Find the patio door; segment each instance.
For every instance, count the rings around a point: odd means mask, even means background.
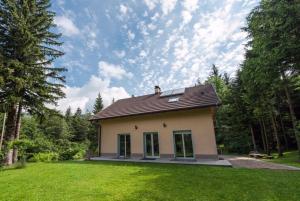
[[[146,158],[155,158],[159,157],[159,144],[158,133],[152,132],[150,133],[144,133],[144,154]]]
[[[129,134],[122,134],[118,135],[118,145],[119,157],[124,158],[129,158],[131,153],[131,149],[130,136]]]
[[[192,136],[190,131],[175,131],[174,134],[174,143],[175,157],[178,158],[193,158],[194,156],[193,149]]]

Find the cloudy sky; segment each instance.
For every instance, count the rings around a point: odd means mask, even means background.
[[[90,110],[99,91],[103,98],[105,106],[111,104],[113,98],[118,99],[128,97],[132,95],[141,95],[154,92],[154,85],[160,85],[163,90],[192,86],[198,78],[205,80],[213,63],[217,65],[221,71],[233,75],[244,57],[244,45],[246,41],[246,34],[240,30],[245,24],[245,18],[253,8],[258,4],[258,0],[130,0],[126,1],[112,0],[54,0],[51,7],[57,14],[55,21],[57,25],[57,30],[63,34],[62,40],[65,44],[61,47],[66,54],[54,62],[58,66],[64,66],[69,70],[66,74],[67,80],[65,91],[67,98],[60,100],[58,108],[63,112],[69,105],[74,109],[80,107],[83,111]]]

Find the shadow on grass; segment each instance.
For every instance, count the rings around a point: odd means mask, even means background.
[[[22,162],[23,163],[17,163],[10,166],[5,166],[0,168],[0,172],[2,171],[17,170],[26,168],[26,163]]]

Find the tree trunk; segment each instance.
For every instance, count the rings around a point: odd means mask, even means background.
[[[285,146],[287,150],[289,149],[289,145],[286,132],[285,133],[285,128],[283,123],[281,113],[279,113],[280,124],[282,131],[285,143]]]
[[[270,115],[271,117],[271,121],[275,137],[277,144],[278,155],[279,157],[283,156],[282,151],[281,145],[281,141],[279,137],[278,132],[276,125],[276,121],[273,114],[273,111],[271,111],[271,115]]]
[[[17,115],[16,124],[15,136],[15,140],[18,140],[20,135],[21,119],[22,106],[21,101],[18,107]],[[17,162],[18,160],[18,150],[19,149],[15,148],[13,150],[13,163]]]
[[[251,134],[252,140],[254,151],[258,152],[257,151],[257,148],[254,134],[253,128],[251,124],[249,126]]]
[[[266,143],[267,155],[271,155],[270,149],[269,146],[269,141],[266,131],[265,123],[263,119],[262,118],[262,122],[264,134],[266,141]]]
[[[287,101],[291,117],[292,124],[295,136],[297,143],[298,150],[299,156],[300,158],[300,131],[297,130],[297,120],[294,109],[290,95],[290,93],[288,87],[287,79],[285,74],[282,70],[281,73],[283,80],[283,85],[286,96],[287,97]]]
[[[3,121],[1,134],[0,141],[0,152],[2,150],[2,146],[4,137],[5,131],[6,118],[7,114],[5,112],[4,114]]]
[[[264,133],[264,131],[261,120],[259,120],[260,130],[262,140],[263,144],[264,152],[267,153],[267,148],[266,141]]]
[[[16,124],[17,114],[16,112],[17,108],[16,104],[9,107],[8,112],[6,126],[5,139],[7,144],[13,141],[15,137]],[[9,148],[6,154],[5,163],[7,165],[11,165],[13,162],[13,150]]]

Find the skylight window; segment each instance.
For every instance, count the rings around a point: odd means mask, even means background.
[[[168,102],[170,103],[171,102],[178,102],[179,101],[179,97],[172,97],[174,98],[169,98]]]

